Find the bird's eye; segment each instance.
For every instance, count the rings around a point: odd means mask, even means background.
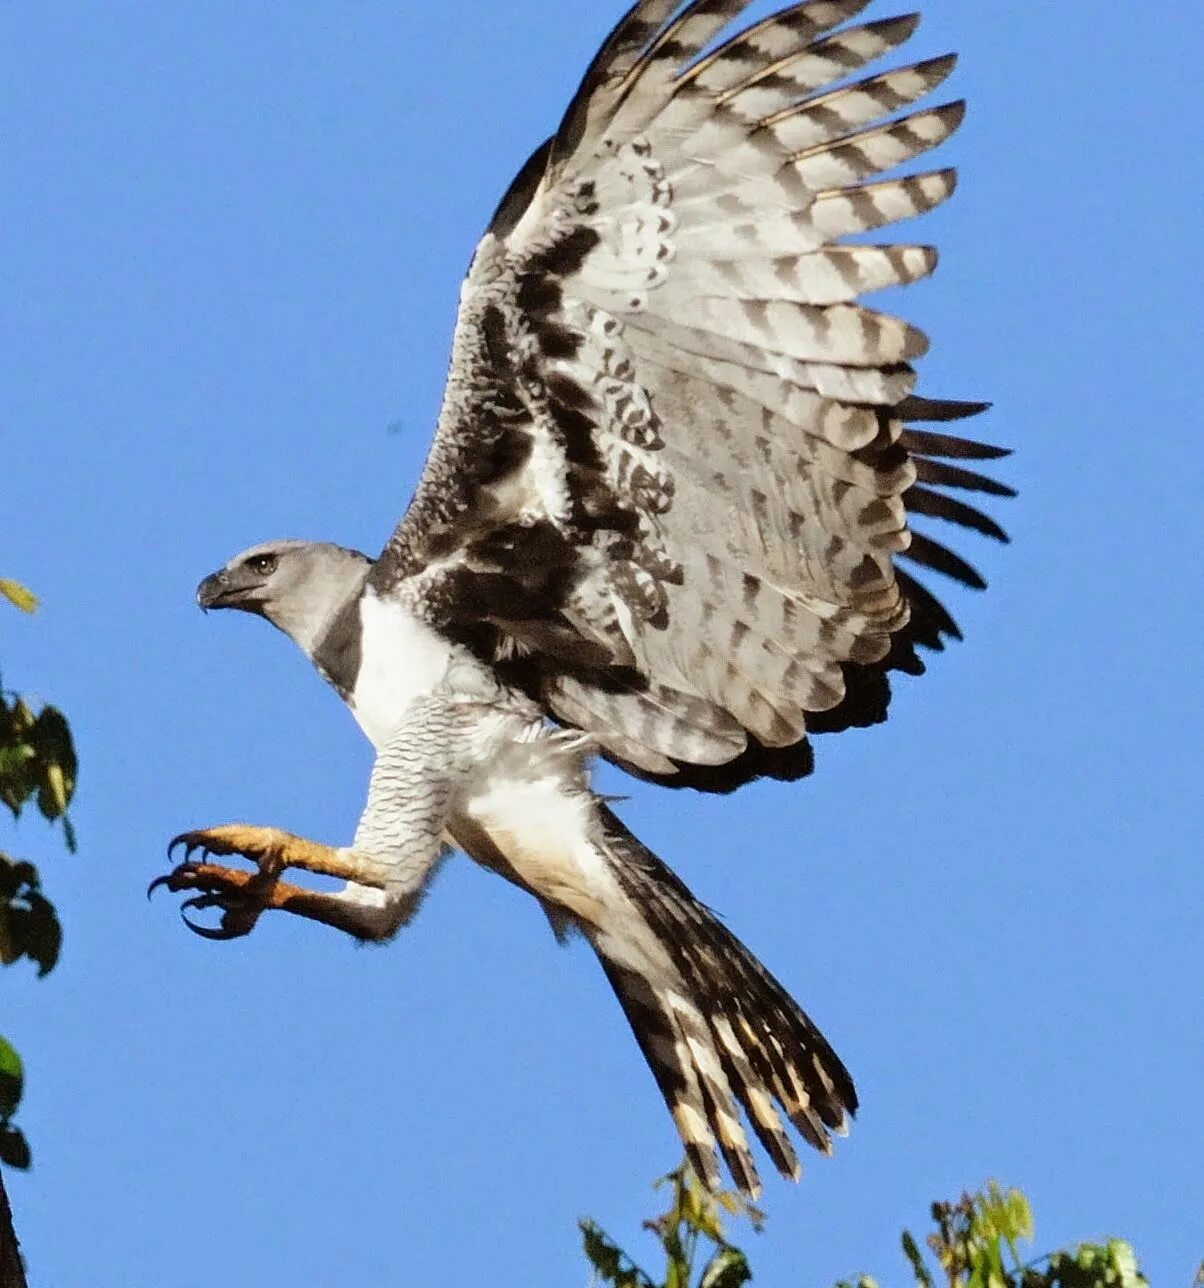
[[[262,554],[248,559],[245,565],[258,575],[267,576],[273,572],[277,564],[277,557],[272,554]]]

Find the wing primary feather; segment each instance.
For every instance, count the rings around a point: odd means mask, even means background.
[[[956,189],[957,175],[953,168],[946,168],[896,179],[838,186],[817,193],[812,203],[811,220],[826,236],[833,238],[872,230],[925,213],[948,200]]]
[[[937,108],[920,111],[860,132],[841,136],[791,154],[790,162],[813,188],[831,182],[826,176],[831,172],[836,183],[865,177],[894,168],[941,144],[957,130],[964,119],[966,108],[965,100],[957,100]]]
[[[812,142],[834,137],[837,132],[861,125],[911,104],[930,93],[946,80],[956,65],[957,55],[948,54],[875,75],[820,94],[810,95],[801,102],[788,105],[764,119],[760,126],[773,130],[776,137],[787,147],[797,146],[789,141],[799,132],[788,125],[799,116],[816,118],[810,125],[813,130],[823,128],[823,134]]]
[[[551,169],[559,169],[589,133],[591,124],[613,111],[615,90],[679,6],[680,0],[637,0],[612,29],[591,61],[554,137],[549,164]]]
[[[934,651],[944,651],[943,635],[959,641],[964,637],[959,626],[946,608],[925,585],[900,568],[896,574],[899,585],[911,606],[911,619],[909,623],[909,633],[916,642]]]
[[[927,457],[913,455],[917,480],[924,483],[984,493],[1009,499],[1017,494],[1015,489],[988,476]],[[960,445],[963,440],[949,440]]]
[[[896,410],[899,418],[908,421],[931,422],[943,422],[967,418],[989,410],[992,406],[991,402],[944,399],[932,399],[913,394],[900,402]]]
[[[914,32],[920,21],[919,14],[906,14],[840,30],[829,37],[803,46],[784,56],[758,67],[743,80],[718,96],[720,103],[738,102],[741,96],[752,97],[760,89],[770,85],[775,96],[789,95],[796,99],[847,75],[906,41]]]
[[[986,588],[986,583],[981,574],[964,560],[946,547],[925,534],[913,532],[911,543],[903,557],[934,570],[973,589],[982,590]]]
[[[977,509],[953,498],[921,486],[914,486],[906,492],[904,499],[909,512],[945,520],[976,531],[1002,543],[1007,543],[1009,538],[1004,530],[994,521]]]
[[[736,87],[752,62],[769,65],[801,49],[826,31],[855,16],[869,6],[870,0],[804,0],[804,2],[773,14],[737,33],[687,69],[680,78],[682,87],[696,82],[709,93],[718,96]]]

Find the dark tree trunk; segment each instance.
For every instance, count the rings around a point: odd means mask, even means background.
[[[27,1282],[13,1225],[11,1210],[3,1181],[3,1170],[0,1168],[0,1288],[27,1288]]]

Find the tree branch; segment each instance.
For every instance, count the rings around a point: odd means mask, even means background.
[[[27,1288],[27,1282],[12,1219],[12,1215],[3,1180],[3,1170],[0,1168],[0,1288]]]

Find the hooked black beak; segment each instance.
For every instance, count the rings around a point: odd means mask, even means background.
[[[196,592],[196,603],[205,612],[212,608],[232,607],[238,592],[236,588],[231,586],[228,572],[223,569],[208,576],[199,583]]]

